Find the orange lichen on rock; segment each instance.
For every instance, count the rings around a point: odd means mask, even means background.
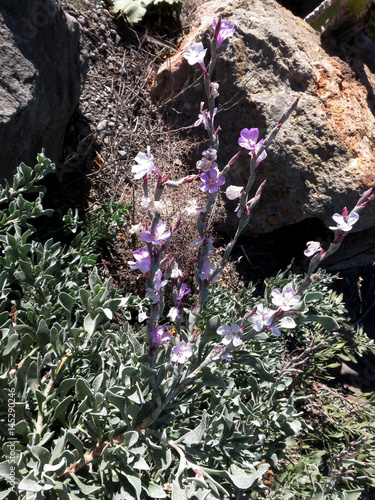
[[[355,73],[348,65],[335,57],[326,60],[320,71],[316,84],[316,92],[322,101],[322,107],[332,127],[346,146],[353,154],[353,167],[362,171],[363,175],[363,185],[367,186],[373,184],[375,180],[375,119],[367,103],[368,99],[368,92],[366,88],[356,77]]]

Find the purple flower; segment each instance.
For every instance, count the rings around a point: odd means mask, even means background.
[[[189,293],[190,293],[191,289],[187,287],[188,286],[184,283],[182,283],[180,287],[179,292],[177,298],[178,301],[181,301],[184,296]]]
[[[284,287],[282,294],[278,289],[273,289],[271,293],[272,299],[272,303],[284,311],[288,311],[300,302],[300,297],[295,294],[293,287],[289,284]]]
[[[337,213],[335,213],[332,217],[335,222],[336,222],[337,226],[330,226],[329,229],[334,230],[340,230],[344,232],[349,232],[352,228],[355,223],[359,220],[359,214],[355,212],[353,212],[348,215],[347,214],[347,210],[345,207],[343,210],[343,214],[341,215]]]
[[[191,350],[183,340],[179,345],[173,347],[172,349],[171,360],[172,362],[176,362],[179,364],[184,364],[192,355],[193,354]]]
[[[310,241],[308,242],[307,243],[307,247],[305,251],[304,250],[304,254],[306,257],[310,257],[314,255],[314,254],[323,250],[320,243],[315,241]]]
[[[158,303],[160,299],[160,291],[168,282],[168,280],[165,280],[161,281],[162,273],[160,269],[156,271],[155,275],[154,288],[146,288],[146,290],[151,301],[153,305],[154,304]]]
[[[156,328],[156,331],[154,330],[151,331],[151,338],[154,343],[158,345],[161,344],[165,345],[169,345],[172,336],[169,332],[165,333],[165,329],[160,326]]]
[[[132,165],[132,170],[135,179],[140,179],[154,171],[160,174],[158,170],[154,165],[153,160],[153,156],[150,152],[150,148],[148,146],[147,150],[147,154],[140,151],[135,158],[137,165]]]
[[[241,131],[241,135],[238,140],[238,144],[242,147],[251,151],[251,152],[255,152],[259,151],[259,148],[263,145],[264,141],[263,139],[257,143],[259,135],[259,131],[257,128],[253,128],[249,129],[246,128]]]
[[[239,325],[235,324],[231,324],[231,326],[220,326],[217,330],[218,334],[223,336],[223,337],[222,341],[224,345],[228,345],[232,342],[234,347],[238,347],[239,346],[243,343],[241,339],[238,334],[241,329]]]
[[[253,325],[254,330],[258,332],[262,331],[264,327],[268,327],[272,324],[274,311],[261,304],[256,306],[256,312],[250,316],[249,320]]]
[[[207,259],[206,259],[203,264],[201,270],[199,274],[199,277],[203,280],[211,280],[211,277],[215,270],[215,265],[212,263]],[[213,283],[217,281],[219,278],[219,274],[217,274],[212,281]]]
[[[145,247],[140,250],[134,251],[133,254],[135,261],[128,261],[129,266],[133,270],[138,269],[143,273],[145,273],[150,272],[151,264],[150,256],[147,248]]]
[[[224,176],[218,176],[218,171],[212,167],[207,173],[205,172],[200,175],[202,182],[199,187],[201,191],[206,192],[213,194],[217,192],[220,186],[222,186],[225,182]]]
[[[213,349],[211,356],[211,359],[214,361],[218,361],[223,359],[228,362],[232,361],[231,360],[231,356],[229,353],[223,354],[222,355],[223,350],[224,350],[222,346],[218,345],[216,345]]]
[[[214,18],[212,25],[215,30],[214,38],[215,37],[217,41],[217,51],[218,51],[223,41],[233,35],[235,31],[235,25],[233,24],[229,24],[228,26],[228,21],[224,20],[221,20],[218,33],[217,32],[217,22]]]
[[[141,236],[140,239],[145,242],[152,243],[157,246],[159,246],[163,244],[164,240],[168,239],[171,235],[171,231],[170,230],[166,231],[166,223],[164,222],[159,222],[155,227],[154,231],[151,234],[151,231],[144,231]]]

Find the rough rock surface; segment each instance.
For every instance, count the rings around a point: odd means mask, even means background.
[[[220,143],[220,157],[222,166],[235,154],[240,130],[244,128],[259,127],[261,138],[265,136],[277,122],[285,108],[300,96],[300,106],[284,126],[268,152],[268,156],[259,169],[259,182],[268,179],[263,195],[251,221],[251,231],[266,232],[313,217],[322,220],[327,227],[332,224],[331,215],[346,206],[351,209],[364,191],[375,184],[375,105],[374,101],[375,77],[367,66],[355,57],[350,65],[338,56],[330,55],[321,47],[319,35],[306,23],[272,0],[232,0],[225,5],[215,0],[202,6],[197,16],[197,24],[177,53],[159,69],[153,91],[156,99],[174,96],[173,104],[179,113],[178,118],[185,125],[194,123],[199,112],[199,103],[204,95],[202,85],[189,86],[179,97],[175,97],[188,82],[200,75],[199,65],[190,68],[181,54],[193,43],[203,38],[208,40],[212,33],[211,22],[221,12],[223,17],[236,25],[236,33],[230,40],[216,66],[216,78],[220,83],[220,89],[218,121],[222,128]],[[244,151],[232,171],[228,184],[244,185],[248,169],[248,158]],[[353,230],[360,231],[375,225],[375,205],[372,199]]]
[[[78,102],[83,68],[83,59],[80,54],[80,33],[78,21],[65,14],[58,0],[37,0],[30,2],[19,0],[3,0],[0,5],[0,143],[1,147],[0,178],[10,179],[20,161],[33,166],[37,154],[43,147],[48,155],[54,162],[61,156],[65,129]]]

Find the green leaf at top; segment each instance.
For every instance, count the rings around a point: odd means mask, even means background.
[[[139,0],[115,0],[113,6],[113,12],[116,13],[120,11],[125,15],[127,19],[130,24],[135,24],[141,21],[146,14],[147,6],[150,2],[150,0],[141,1]]]

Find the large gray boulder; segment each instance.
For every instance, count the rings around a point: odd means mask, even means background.
[[[320,37],[309,25],[273,0],[232,0],[224,4],[216,0],[200,6],[195,27],[183,43],[179,51],[161,67],[156,77],[153,91],[156,100],[166,98],[178,112],[175,116],[185,126],[194,123],[199,112],[199,104],[204,94],[202,85],[191,86],[179,95],[180,91],[200,73],[200,66],[191,67],[183,57],[183,53],[192,43],[212,37],[211,21],[221,13],[223,18],[236,25],[236,30],[219,60],[215,70],[220,89],[218,121],[223,129],[220,138],[220,162],[222,166],[239,150],[237,142],[241,129],[256,127],[260,129],[260,137],[264,137],[276,124],[283,111],[299,96],[300,100],[298,108],[282,128],[276,140],[268,151],[268,157],[259,168],[259,183],[268,178],[260,203],[256,207],[248,230],[258,233],[264,233],[311,218],[319,218],[327,227],[332,224],[331,215],[346,206],[351,209],[365,190],[375,185],[375,130],[374,103],[375,77],[369,67],[361,60],[359,51],[349,54],[351,66],[341,58],[327,53],[322,47]],[[245,150],[231,171],[227,184],[244,185],[248,174],[248,157]],[[353,231],[361,231],[375,226],[375,205],[372,200],[363,212]],[[234,227],[233,207],[229,205],[227,225]]]
[[[2,0],[0,6],[0,183],[5,178],[9,180],[20,161],[33,166],[37,154],[44,147],[47,156],[55,161],[61,158],[65,128],[78,102],[83,69],[80,46],[81,42],[79,24],[70,16],[65,14],[59,0]]]

